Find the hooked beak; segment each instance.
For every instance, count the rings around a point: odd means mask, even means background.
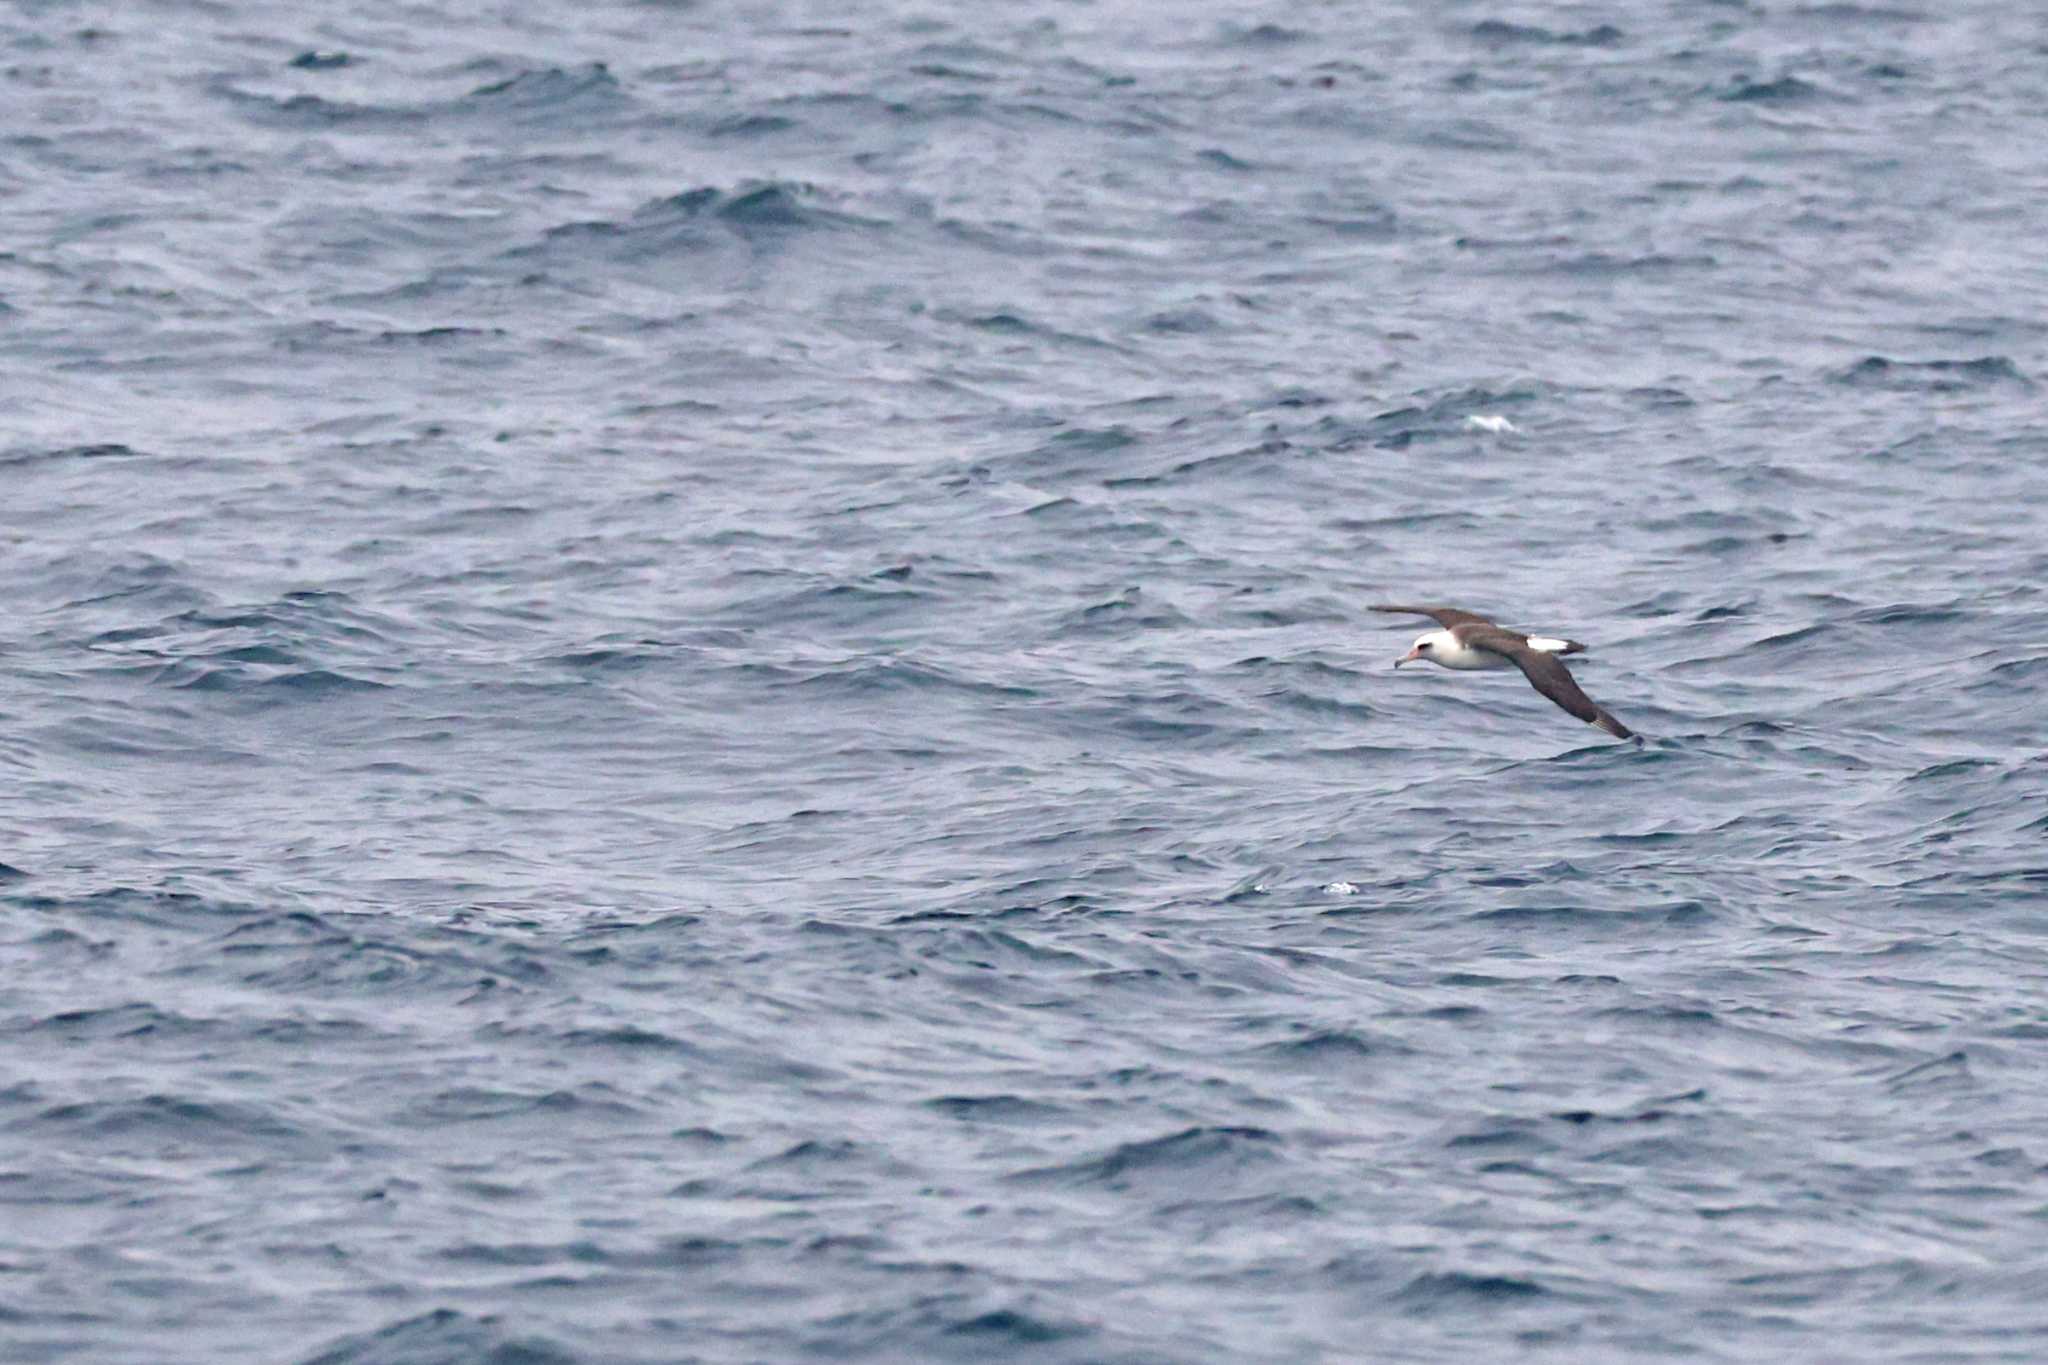
[[[1398,669],[1404,663],[1421,659],[1423,655],[1419,649],[1411,649],[1408,653],[1395,661],[1394,667]]]

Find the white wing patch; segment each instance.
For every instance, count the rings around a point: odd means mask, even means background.
[[[1569,642],[1551,637],[1530,636],[1526,639],[1530,648],[1539,652],[1550,653],[1563,653],[1567,648]]]

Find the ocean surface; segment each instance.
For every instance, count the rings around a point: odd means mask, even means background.
[[[0,11],[0,1358],[12,1365],[654,1365],[671,1362],[2036,1361],[2048,1346],[2048,11],[2015,3],[1085,3],[49,2]],[[1390,667],[1426,623],[1367,611],[1386,600],[1449,603],[1590,643],[1577,678],[1646,742],[1614,743],[1505,675]]]

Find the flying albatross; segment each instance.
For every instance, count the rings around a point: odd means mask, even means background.
[[[1430,616],[1443,628],[1420,634],[1409,653],[1396,661],[1395,666],[1414,660],[1427,660],[1456,671],[1518,667],[1534,687],[1568,713],[1620,739],[1634,738],[1634,733],[1584,694],[1558,656],[1583,652],[1587,646],[1571,640],[1519,634],[1478,615],[1453,608],[1380,604],[1369,607],[1376,612]]]

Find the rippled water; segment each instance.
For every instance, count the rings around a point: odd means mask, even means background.
[[[13,1362],[604,1362],[865,1360],[2036,1359],[2048,1348],[2048,764],[2040,689],[2048,677],[2044,19],[2021,5],[1089,5],[280,5],[21,3],[0,18],[0,383],[0,1355]],[[1613,744],[1507,675],[1389,668],[1422,624],[1364,610],[1385,599],[1449,602],[1590,642],[1578,679],[1647,743]]]

